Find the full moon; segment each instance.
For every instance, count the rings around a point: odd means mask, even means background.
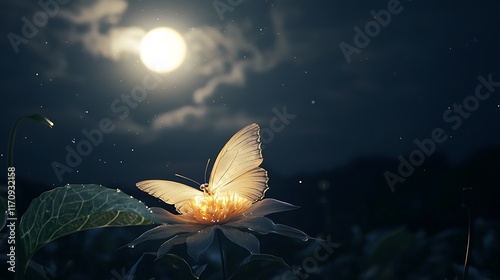
[[[185,58],[186,50],[186,45],[182,36],[176,31],[170,28],[164,27],[160,27],[151,30],[144,36],[141,43],[140,52],[141,60],[147,68],[155,72],[162,73],[171,72],[180,66]]]

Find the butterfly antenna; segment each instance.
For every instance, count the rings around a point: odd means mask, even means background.
[[[210,160],[211,159],[208,159],[205,170],[204,179],[206,183],[207,181],[207,172]]]
[[[195,183],[195,184],[200,185],[202,185],[196,181],[185,176],[179,174],[175,174],[175,176],[188,180]]]

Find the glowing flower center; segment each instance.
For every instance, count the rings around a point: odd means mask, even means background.
[[[202,196],[197,196],[190,201],[182,210],[184,216],[190,218],[193,222],[207,224],[222,224],[240,215],[252,205],[251,201],[234,193],[232,194],[226,193],[220,194],[214,193],[216,194],[205,194]]]

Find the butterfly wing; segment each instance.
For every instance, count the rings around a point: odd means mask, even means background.
[[[259,130],[259,126],[255,123],[247,126],[239,131],[228,141],[219,154],[214,164],[209,181],[209,189],[212,193],[216,191],[221,192],[229,191],[245,197],[253,202],[261,199],[268,188],[267,183],[268,179],[266,170],[258,166],[263,162]]]
[[[177,212],[183,212],[179,210],[183,207],[183,205],[196,196],[203,195],[203,192],[187,185],[171,181],[159,180],[147,180],[136,183],[136,186],[141,190],[151,195],[160,199],[168,204],[175,205]]]

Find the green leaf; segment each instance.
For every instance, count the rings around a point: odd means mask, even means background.
[[[28,209],[21,219],[19,230],[26,263],[33,256],[36,251],[49,242],[59,237],[87,229],[104,227],[141,225],[152,224],[153,217],[146,205],[134,198],[120,191],[93,184],[74,184],[53,189],[42,194],[37,198],[33,200]]]

